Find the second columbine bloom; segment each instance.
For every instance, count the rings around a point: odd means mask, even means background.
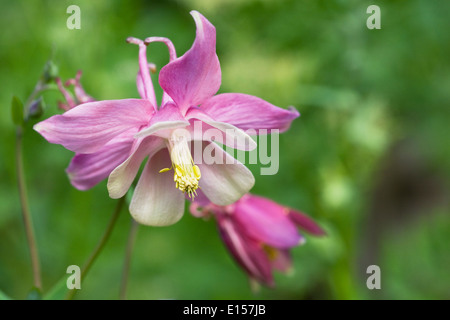
[[[166,38],[152,37],[143,41],[131,37],[127,41],[139,45],[139,71],[137,77],[137,86],[141,99],[108,100],[84,103],[69,110],[61,115],[56,115],[35,125],[35,129],[50,142],[62,145],[77,154],[78,161],[72,161],[69,176],[75,187],[84,190],[93,187],[108,172],[108,194],[113,198],[119,198],[125,195],[135,178],[143,161],[149,157],[137,184],[130,205],[130,211],[135,220],[146,225],[171,225],[183,216],[185,195],[194,198],[199,187],[210,201],[218,205],[227,205],[236,201],[253,187],[254,178],[250,171],[241,163],[234,159],[214,142],[196,129],[204,130],[215,129],[223,133],[222,142],[234,148],[250,150],[257,146],[244,130],[276,129],[284,131],[299,114],[296,110],[282,109],[254,96],[233,93],[216,95],[221,83],[221,72],[216,50],[216,34],[214,26],[198,12],[192,11],[197,28],[195,40],[191,48],[182,56],[177,58],[173,44]],[[163,42],[169,47],[170,62],[160,70],[159,83],[164,91],[161,106],[157,104],[147,60],[147,44],[158,41]],[[195,164],[190,145],[196,139],[203,151],[207,148],[214,152],[214,158],[222,160],[217,163],[207,164],[201,161]]]
[[[296,230],[299,228],[315,236],[325,236],[324,230],[309,217],[303,213],[279,204],[269,199],[251,194],[246,194],[235,203],[225,206],[220,206],[210,203],[201,195],[189,208],[193,216],[207,218],[211,216],[216,220],[220,235],[225,245],[235,260],[247,274],[252,282],[259,283],[272,287],[274,283],[273,270],[284,272],[288,271],[292,264],[290,251],[293,247],[305,243],[305,238]]]

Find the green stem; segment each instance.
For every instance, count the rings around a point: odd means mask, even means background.
[[[138,226],[139,226],[137,222],[133,219],[132,219],[129,233],[127,243],[124,264],[122,274],[121,284],[119,294],[119,300],[126,300],[126,294],[127,290],[128,282],[129,271],[131,263],[131,258],[134,245],[137,233]]]
[[[102,237],[93,251],[83,266],[81,270],[81,276],[80,274],[81,281],[83,281],[96,259],[104,247],[108,240],[111,234],[122,208],[125,201],[125,197],[123,197],[118,200],[114,211],[109,221],[106,229]],[[72,300],[77,292],[77,289],[73,289],[68,292],[66,299],[68,300]]]
[[[39,257],[33,227],[32,219],[28,203],[27,191],[26,188],[23,161],[22,145],[23,129],[22,127],[17,127],[16,136],[16,165],[19,193],[22,213],[28,245],[29,248],[33,274],[34,287],[41,291],[42,289],[42,282],[41,277]]]

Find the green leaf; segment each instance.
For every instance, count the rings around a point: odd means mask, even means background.
[[[0,290],[0,300],[12,300],[12,298],[11,298],[4,293],[4,292]]]
[[[67,285],[67,281],[66,277],[63,277],[44,295],[43,300],[64,300],[69,290],[68,291]]]
[[[24,121],[23,116],[23,104],[20,99],[16,96],[13,96],[11,104],[11,107],[12,119],[15,125],[22,125]]]

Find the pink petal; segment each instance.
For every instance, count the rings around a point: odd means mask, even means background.
[[[84,103],[96,101],[96,100],[86,93],[84,89],[81,84],[81,80],[82,72],[83,71],[79,70],[76,75],[75,79],[70,79],[66,82],[66,86],[73,85],[74,87],[75,95],[79,105]]]
[[[216,52],[216,34],[215,27],[204,17],[196,11],[190,11],[196,23],[196,37],[192,46],[183,56],[178,58],[171,62],[161,69],[159,78],[159,82],[164,91],[171,97],[180,108],[183,113],[191,106],[200,104],[212,96],[218,91],[221,81],[221,73],[219,61]]]
[[[140,93],[144,93],[141,96],[149,101],[155,110],[157,109],[157,103],[155,94],[151,78],[146,54],[147,46],[141,41],[139,44],[139,72],[140,76],[138,76],[138,82],[142,80],[142,85],[138,84],[138,90],[141,90]],[[140,85],[140,89],[139,88]]]
[[[288,214],[289,218],[300,228],[311,234],[318,236],[322,236],[326,235],[326,232],[316,223],[309,217],[305,214],[298,211],[294,210],[291,209]]]
[[[33,128],[51,143],[60,144],[66,148],[77,153],[92,153],[97,151],[109,141],[124,132],[147,124],[150,119],[152,112],[152,106],[148,101],[139,99],[127,99],[123,100],[108,100],[96,102],[91,102],[80,105],[68,111],[61,115],[56,115],[36,124]]]
[[[140,39],[132,37],[128,37],[126,42],[130,43],[135,44],[139,46],[139,69],[136,82],[138,91],[142,99],[148,100],[152,105],[155,111],[157,108],[157,103],[152,82],[150,75],[146,52],[147,52],[147,46],[145,42]]]
[[[126,160],[129,155],[132,148],[134,139],[131,132],[131,135],[126,135],[122,134],[110,141],[97,152],[89,154],[77,154],[75,155],[66,171],[73,186],[80,190],[86,190],[91,188],[101,181],[107,178],[114,169],[124,161]]]
[[[149,44],[153,42],[160,42],[164,43],[167,47],[169,52],[169,62],[171,62],[177,58],[176,51],[174,46],[170,39],[163,37],[150,37],[145,39],[144,43],[148,45]],[[173,104],[173,101],[171,97],[164,90],[162,98],[161,107],[164,107],[167,103],[172,102]]]
[[[202,140],[205,140],[205,136],[213,130],[215,141],[235,149],[250,151],[255,149],[257,146],[256,142],[246,133],[242,130],[229,123],[216,121],[201,109],[197,107],[191,107],[187,112],[185,116],[186,119],[190,120],[191,124],[191,130],[201,129],[201,132],[193,132],[193,137],[201,136]],[[204,123],[195,123],[196,119],[201,121]]]
[[[184,202],[185,204],[184,194],[176,188],[173,179],[173,173],[169,172],[158,173],[160,170],[171,166],[171,161],[167,150],[165,149],[160,151],[152,158],[148,161],[144,169],[134,192],[132,200],[130,204],[130,212],[134,219],[141,224],[153,226],[165,226],[173,224],[180,220],[184,212]]]
[[[273,279],[271,269],[271,265],[265,253],[260,245],[252,239],[248,239],[242,231],[237,225],[233,224],[232,219],[225,215],[218,215],[217,217],[219,232],[224,243],[231,254],[236,261],[250,277],[269,286],[273,286]]]
[[[250,237],[275,248],[289,248],[298,245],[302,239],[301,235],[299,234],[295,225],[289,218],[285,208],[268,199],[252,195],[246,195],[235,204],[235,211],[233,217],[242,227]]]
[[[201,109],[208,113],[211,117],[218,121],[229,123],[243,130],[253,129],[258,132],[262,129],[277,129],[282,132],[288,129],[292,121],[299,116],[298,111],[293,108],[289,109],[283,109],[275,106],[264,100],[254,96],[243,94],[231,93],[217,95],[209,99],[201,105]]]
[[[178,128],[189,126],[189,122],[184,118],[180,112],[178,107],[172,103],[168,103],[165,107],[160,109],[154,114],[147,127],[143,129],[135,135],[136,138],[140,138],[152,135],[156,133],[161,137],[168,138],[173,129]]]
[[[153,42],[159,42],[163,43],[167,46],[169,53],[169,62],[171,62],[177,58],[176,51],[174,46],[171,40],[167,38],[163,37],[149,37],[144,40],[144,43],[147,45]]]
[[[276,250],[276,254],[275,259],[271,261],[272,268],[279,271],[284,272],[288,272],[289,270],[292,266],[292,258],[289,250],[285,250],[273,249]]]
[[[55,81],[57,85],[59,90],[63,95],[66,101],[66,104],[59,102],[59,105],[60,109],[67,111],[76,106],[77,105],[72,96],[68,91],[63,85],[61,80],[59,77],[55,79]]]
[[[139,70],[136,77],[136,81],[137,89],[139,94],[142,99],[146,99],[146,92],[144,86],[144,84],[142,78],[141,73]]]
[[[148,137],[137,141],[136,141],[131,154],[126,160],[113,170],[109,176],[107,186],[110,197],[115,199],[120,198],[125,195],[135,178],[137,173],[139,170],[144,159],[148,156],[150,158],[160,150],[166,147],[164,140],[158,137]]]
[[[208,163],[204,161],[197,164],[201,172],[201,178],[199,182],[199,185],[203,192],[212,203],[219,205],[228,205],[234,203],[245,194],[253,187],[255,180],[251,171],[238,161],[232,157],[220,147],[214,143],[205,142],[204,146],[212,149],[215,154],[215,159],[218,159],[222,163]]]

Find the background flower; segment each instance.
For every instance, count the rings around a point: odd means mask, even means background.
[[[226,206],[218,206],[210,202],[204,202],[205,198],[200,195],[201,201],[193,202],[189,207],[193,216],[207,218],[214,217],[217,223],[219,233],[229,252],[247,274],[251,282],[263,284],[270,287],[275,287],[273,271],[286,272],[293,268],[292,264],[291,251],[294,247],[304,244],[306,240],[303,235],[297,231],[297,227],[316,236],[322,236],[326,233],[310,218],[305,214],[278,204],[269,199],[250,194],[247,194],[234,203]]]

